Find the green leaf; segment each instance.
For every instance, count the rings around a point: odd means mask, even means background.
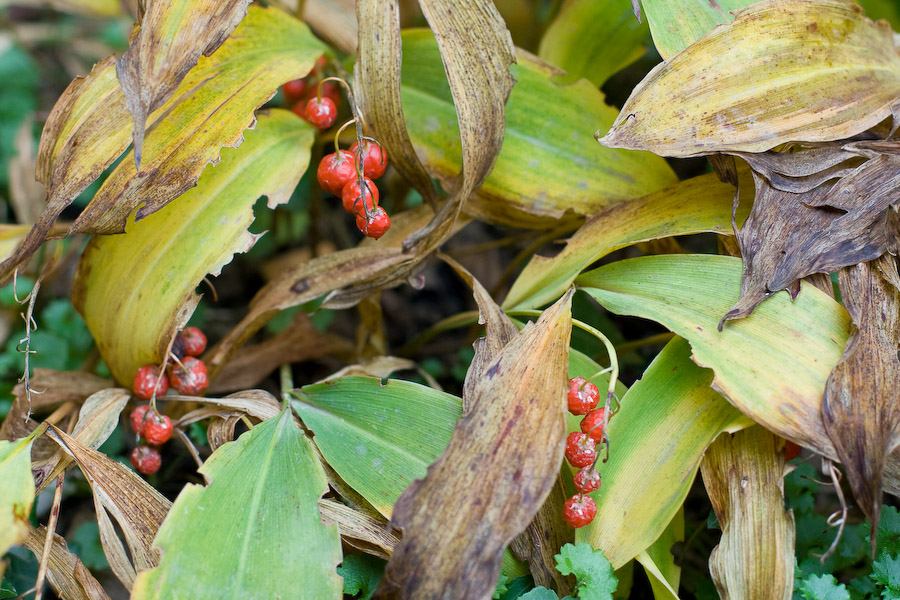
[[[280,416],[262,423],[233,442],[221,446],[199,470],[211,481],[207,487],[189,483],[180,493],[154,540],[163,552],[158,568],[139,572],[132,598],[206,598],[211,590],[218,590],[216,598],[296,598],[299,590],[308,598],[341,598],[342,585],[334,570],[341,559],[340,540],[336,526],[322,526],[317,501],[327,490],[327,480],[309,441],[294,424],[290,411],[284,410]]]
[[[850,329],[849,317],[842,307],[827,295],[805,283],[793,303],[787,294],[773,294],[748,318],[727,324],[722,332],[717,331],[718,322],[740,294],[741,259],[722,256],[694,255],[666,255],[618,261],[580,276],[576,282],[611,312],[653,319],[690,341],[695,362],[715,370],[713,385],[746,415],[775,432],[833,458],[836,454],[822,423],[821,400],[827,377],[840,357]]]
[[[291,404],[303,422],[314,434],[314,441],[328,463],[341,477],[386,517],[390,517],[396,500],[412,481],[425,476],[428,465],[435,461],[446,448],[461,412],[461,401],[456,397],[419,384],[397,380],[388,380],[384,385],[378,378],[353,376],[336,379],[320,384],[307,386],[293,392],[296,398]]]
[[[587,543],[565,544],[555,557],[557,562],[557,570],[563,575],[574,575],[578,581],[575,591],[577,597],[582,600],[611,600],[618,583],[610,563],[606,558],[601,550],[595,550]]]
[[[506,105],[506,128],[503,146],[492,171],[483,185],[466,204],[466,211],[489,220],[524,226],[544,226],[548,219],[559,219],[567,209],[579,214],[591,214],[610,204],[645,195],[675,182],[675,175],[661,158],[648,154],[613,151],[599,146],[590,135],[598,126],[606,127],[612,124],[617,111],[604,103],[602,94],[587,80],[564,86],[555,82],[553,69],[521,52],[512,70],[517,81]],[[403,109],[411,140],[427,169],[447,187],[460,170],[461,158],[457,120],[437,47],[428,30],[409,30],[403,34]]]
[[[17,592],[14,586],[4,577],[0,583],[0,599],[13,598],[18,596]]]
[[[357,600],[370,600],[383,576],[385,561],[369,555],[347,555],[337,569],[337,573],[343,578],[344,594],[354,596],[361,594]]]
[[[873,561],[871,578],[878,584],[887,588],[882,592],[885,598],[900,596],[900,556],[896,555],[890,555],[882,553],[877,560]]]
[[[519,597],[519,600],[560,600],[558,595],[553,591],[542,586],[538,586]]]
[[[95,520],[83,522],[72,534],[68,542],[69,550],[78,555],[84,565],[90,569],[101,570],[109,568],[108,562],[104,554],[100,539],[99,525]]]
[[[711,388],[713,372],[699,367],[690,360],[690,348],[686,341],[676,338],[666,346],[622,399],[620,412],[609,422],[609,436],[613,443],[608,462],[599,466],[602,479],[601,489],[592,494],[598,506],[597,516],[590,525],[576,531],[576,539],[590,542],[591,546],[602,549],[614,568],[619,568],[656,541],[669,525],[685,499],[707,446],[725,429],[736,428],[742,419],[740,413]]]
[[[813,575],[804,580],[801,584],[799,590],[803,598],[807,600],[850,600],[850,594],[844,584],[839,584],[833,575],[829,574],[820,576]]]
[[[647,25],[639,23],[635,18],[629,5],[615,0],[573,0],[565,3],[541,40],[538,53],[541,58],[566,70],[573,80],[583,76],[600,88],[610,76],[640,58],[645,52],[644,43],[648,33]]]
[[[683,504],[658,539],[645,550],[636,556],[636,560],[643,566],[649,580],[655,600],[678,600],[678,594],[681,572],[681,567],[676,564],[672,548],[675,543],[684,541],[684,509]]]
[[[501,571],[498,580],[495,590],[492,595],[493,600],[498,600],[507,593],[508,589],[506,584],[509,582],[509,577]]]
[[[900,554],[900,511],[895,507],[886,505],[882,507],[881,518],[879,522],[876,536],[877,546],[879,553],[893,555]]]
[[[253,220],[252,206],[261,195],[268,195],[270,207],[286,201],[307,167],[314,135],[311,126],[288,111],[274,110],[259,117],[257,128],[247,132],[245,141],[238,149],[223,149],[221,163],[205,172],[197,186],[184,194],[174,203],[140,221],[129,223],[125,235],[95,237],[85,251],[79,266],[73,291],[73,303],[82,314],[116,380],[130,388],[136,370],[142,365],[159,363],[172,336],[185,323],[199,298],[193,290],[208,273],[217,274],[236,252],[244,252],[252,246],[256,237],[246,230]],[[149,150],[152,131],[146,141]]]
[[[0,440],[0,556],[6,553],[11,546],[20,542],[25,536],[35,492],[35,486],[31,471],[31,448],[34,440],[43,427],[27,437],[13,441]]]
[[[751,4],[757,0],[717,0],[712,2],[708,0],[642,0],[643,13],[649,23],[653,40],[661,56],[666,59],[686,48],[718,25],[731,22],[734,18],[731,12]]]

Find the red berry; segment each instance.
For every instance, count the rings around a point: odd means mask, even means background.
[[[164,377],[160,378],[158,368],[154,365],[146,365],[139,368],[135,374],[133,390],[135,395],[141,398],[149,400],[153,395],[154,389],[156,389],[156,396],[164,395],[167,391],[169,386]]]
[[[597,511],[597,507],[595,501],[589,496],[580,494],[570,498],[565,502],[563,510],[563,519],[572,527],[577,528],[586,526],[592,521]]]
[[[317,178],[322,189],[340,197],[345,186],[356,179],[356,172],[353,154],[345,150],[338,150],[337,152],[324,156],[317,169]]]
[[[785,449],[785,460],[788,461],[792,460],[798,457],[802,450],[801,446],[787,439]]]
[[[319,94],[324,98],[328,98],[334,102],[335,106],[340,106],[341,102],[341,89],[339,84],[335,81],[324,81],[318,86],[312,89],[308,93],[307,101]]]
[[[204,363],[200,360],[194,357],[188,356],[182,362],[183,366],[177,366],[173,367],[169,375],[169,382],[173,388],[177,390],[180,394],[189,395],[199,395],[208,387],[207,369]]]
[[[372,179],[376,179],[382,176],[386,169],[388,161],[386,153],[381,146],[368,140],[364,140],[362,150],[364,175]],[[358,147],[358,143],[354,143],[350,148],[350,152],[355,156]]]
[[[140,405],[133,410],[130,415],[130,422],[132,430],[136,433],[140,434],[141,431],[145,422],[145,416],[150,407],[146,405]]]
[[[131,462],[135,469],[141,473],[147,475],[157,472],[161,465],[161,457],[159,451],[155,448],[143,445],[135,448],[131,454]]]
[[[171,419],[167,416],[154,413],[146,419],[141,433],[146,440],[148,444],[155,446],[162,445],[170,439],[173,433],[173,427]]]
[[[604,429],[605,407],[601,407],[591,411],[581,420],[580,427],[582,432],[590,435],[598,443],[603,441]]]
[[[582,415],[586,414],[595,408],[599,402],[599,391],[596,385],[592,383],[586,383],[585,379],[581,377],[570,378],[570,388],[567,396],[568,402],[568,410],[575,415]]]
[[[577,491],[584,493],[589,493],[599,489],[601,482],[601,477],[598,471],[593,466],[586,466],[574,475],[574,486]]]
[[[377,186],[371,179],[364,177],[364,182],[366,189],[364,195],[361,191],[358,180],[354,178],[344,186],[341,193],[342,203],[345,210],[349,213],[356,216],[364,216],[371,213],[379,203],[379,194]]]
[[[282,91],[289,102],[294,103],[304,97],[308,87],[309,81],[306,77],[290,81],[289,81],[282,86]]]
[[[390,226],[390,218],[386,211],[380,207],[376,207],[373,214],[367,219],[364,215],[357,216],[356,223],[359,230],[365,235],[374,239],[378,239],[384,235]]]
[[[199,356],[205,351],[207,344],[207,338],[199,328],[195,327],[187,327],[178,335],[184,341],[184,354],[195,357]]]
[[[311,98],[305,106],[304,113],[306,120],[319,129],[327,129],[333,125],[337,116],[337,109],[334,101],[324,95],[321,99],[316,97]]]
[[[593,464],[596,458],[596,443],[591,437],[586,434],[577,432],[571,432],[567,438],[565,452],[565,456],[567,460],[571,465],[579,468],[589,466]]]

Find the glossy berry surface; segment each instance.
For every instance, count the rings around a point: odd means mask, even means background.
[[[339,150],[322,158],[317,169],[317,179],[321,188],[341,198],[344,187],[357,178],[353,154],[345,150]]]
[[[372,179],[376,179],[384,175],[388,162],[386,153],[381,146],[368,140],[363,140],[362,153],[364,175]],[[350,148],[350,152],[355,156],[358,147],[358,143],[354,143]]]
[[[582,432],[590,435],[598,443],[602,441],[604,433],[604,427],[605,407],[601,407],[591,411],[585,415],[580,424],[580,428]]]
[[[371,179],[364,177],[365,190],[365,194],[361,193],[361,189],[358,181],[355,177],[350,182],[345,185],[341,193],[342,203],[345,210],[349,213],[355,216],[364,216],[371,213],[379,203],[379,194],[377,186]]]
[[[141,433],[148,444],[155,446],[161,445],[167,442],[172,437],[173,431],[173,425],[171,419],[167,416],[152,412],[145,421]]]
[[[146,415],[150,407],[145,404],[137,407],[132,411],[129,418],[131,427],[134,432],[140,434],[144,424],[148,418]]]
[[[378,239],[384,235],[390,227],[390,218],[386,211],[381,207],[377,207],[372,215],[367,219],[363,216],[357,216],[356,223],[359,230],[368,237]]]
[[[593,466],[588,466],[581,469],[574,477],[574,486],[577,491],[584,493],[590,493],[600,488],[601,481],[601,477],[598,471]]]
[[[568,409],[573,415],[584,415],[594,409],[599,404],[599,391],[596,385],[588,382],[582,377],[576,377],[569,380],[570,388],[567,395]]]
[[[184,341],[184,354],[190,356],[198,357],[205,351],[207,344],[207,338],[199,328],[195,327],[187,327],[178,335]]]
[[[208,384],[207,368],[203,362],[197,358],[188,356],[182,361],[183,367],[176,365],[169,374],[169,382],[171,386],[181,394],[188,395],[199,395],[207,388]]]
[[[322,98],[313,97],[307,103],[304,110],[304,115],[306,120],[319,129],[325,129],[331,127],[334,123],[337,117],[337,109],[334,101],[327,97],[323,96]]]
[[[588,525],[593,519],[597,511],[597,507],[595,502],[590,496],[584,495],[576,495],[566,501],[563,510],[563,518],[571,527],[578,528]]]
[[[133,391],[135,395],[141,398],[149,400],[153,395],[154,388],[156,388],[156,396],[164,395],[168,389],[168,384],[164,377],[158,377],[158,368],[154,365],[146,365],[139,368],[135,375],[134,382]]]
[[[289,81],[282,86],[282,91],[289,102],[296,102],[302,98],[305,94],[309,85],[309,80],[305,78]]]
[[[798,457],[802,450],[801,446],[791,441],[787,440],[785,448],[785,460],[788,461],[792,460]]]
[[[596,458],[596,442],[586,434],[578,432],[571,432],[568,436],[566,441],[565,454],[566,459],[571,465],[579,468],[589,466],[593,464]]]
[[[149,446],[138,446],[132,451],[130,459],[132,464],[137,471],[145,475],[149,475],[158,471],[161,465],[161,457],[158,450]]]

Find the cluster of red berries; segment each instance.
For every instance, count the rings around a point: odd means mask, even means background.
[[[168,376],[160,372],[156,365],[145,365],[138,369],[134,380],[133,391],[136,396],[146,400],[152,400],[157,396],[165,395],[170,386],[181,394],[188,395],[197,395],[203,392],[208,384],[206,365],[197,358],[205,349],[207,342],[206,336],[197,327],[188,327],[177,335],[172,348],[169,364],[166,369]],[[142,474],[153,474],[161,467],[161,457],[157,447],[168,441],[172,437],[173,429],[170,417],[157,413],[155,406],[144,404],[135,408],[130,415],[131,428],[145,442],[135,448],[131,455],[131,463]]]
[[[337,117],[337,108],[340,103],[339,85],[336,81],[330,80],[321,81],[328,60],[322,55],[316,62],[314,67],[307,76],[300,79],[289,81],[282,86],[282,91],[290,104],[293,112],[319,129],[327,129],[333,125]]]
[[[347,150],[337,149],[334,153],[324,156],[317,169],[317,178],[322,189],[341,198],[343,207],[347,212],[355,217],[358,229],[366,236],[377,239],[383,236],[390,226],[390,218],[386,211],[379,204],[379,191],[373,180],[382,176],[386,170],[388,159],[385,151],[380,145],[369,139],[364,138],[361,144],[357,141]]]
[[[566,439],[565,458],[572,466],[580,468],[574,477],[574,486],[579,493],[567,500],[564,505],[563,514],[564,520],[572,527],[584,527],[592,521],[597,511],[596,502],[587,494],[600,488],[601,478],[595,466],[598,456],[597,446],[605,441],[605,424],[608,419],[605,406],[598,408],[600,393],[596,385],[580,377],[569,379],[569,390],[567,396],[569,412],[575,415],[584,415],[580,425],[581,432],[571,432]]]

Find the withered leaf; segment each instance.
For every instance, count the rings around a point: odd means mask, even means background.
[[[147,116],[169,99],[189,70],[195,66],[201,54],[208,56],[224,42],[244,16],[250,0],[179,0],[174,2],[152,2],[143,17],[139,31],[133,38],[130,46],[117,63],[116,70],[128,110],[132,116],[134,125],[133,134],[134,160],[139,170]]]
[[[400,539],[387,527],[387,523],[360,512],[340,502],[323,498],[318,501],[318,505],[322,520],[325,525],[336,524],[343,540],[359,549],[384,559],[388,559]]]
[[[100,537],[104,552],[113,572],[120,581],[130,590],[137,570],[154,568],[159,562],[159,551],[152,546],[152,542],[170,507],[171,503],[133,471],[104,455],[85,446],[52,425],[46,435],[57,442],[64,451],[74,458],[91,487],[100,531]],[[124,547],[109,516],[114,518],[126,540],[128,551]]]
[[[754,172],[756,198],[749,217],[737,235],[744,261],[740,300],[726,313],[719,325],[720,331],[725,320],[745,317],[769,294],[788,288],[794,298],[799,290],[798,280],[814,273],[829,273],[841,267],[875,259],[897,242],[892,237],[891,204],[897,202],[897,191],[900,186],[900,156],[881,155],[867,161],[836,183],[825,183],[805,193],[796,194],[776,189],[762,176]]]
[[[784,455],[778,450],[779,438],[759,425],[733,434],[723,433],[708,449],[701,464],[703,480],[722,530],[722,538],[710,556],[710,571],[720,596],[725,599],[743,598],[790,599],[793,593],[795,542],[795,528],[793,514],[785,510],[783,489]]]
[[[47,578],[60,597],[69,600],[110,600],[108,596],[101,585],[83,564],[79,557],[70,551],[63,537],[54,533],[51,545],[49,559],[47,565]],[[42,555],[47,533],[46,527],[42,526],[38,528],[29,525],[27,535],[23,542],[23,546],[27,548],[39,559]]]
[[[845,469],[855,499],[870,521],[872,530],[871,540],[873,555],[882,501],[882,475],[888,455],[900,445],[900,360],[897,353],[900,340],[900,292],[879,272],[883,270],[890,272],[889,277],[897,278],[896,258],[886,255],[878,260],[841,269],[838,274],[843,302],[855,325],[839,363],[832,371],[826,385],[823,403],[823,418],[826,430]]]
[[[534,323],[526,326],[502,351],[474,388],[471,412],[459,422],[446,451],[428,470],[425,480],[417,480],[406,489],[395,505],[391,522],[403,530],[403,539],[395,548],[376,596],[383,598],[433,599],[491,598],[500,568],[502,551],[518,532],[525,528],[546,499],[558,476],[565,435],[565,386],[571,323],[571,290]]]

